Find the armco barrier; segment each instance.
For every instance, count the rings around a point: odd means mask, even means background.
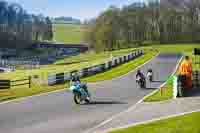
[[[126,60],[126,56],[121,57],[123,58],[123,64]]]
[[[104,71],[105,66],[101,64],[99,65],[98,65],[88,68],[88,76],[96,74],[101,72]]]
[[[85,77],[88,76],[88,68],[84,68],[80,70],[79,73],[81,77]]]
[[[117,57],[116,57],[109,61],[105,63],[93,66],[86,68],[84,68],[78,71],[80,76],[81,77],[85,77],[97,74],[98,73],[99,73],[103,72],[120,65],[121,64],[125,63],[134,59],[144,54],[145,53],[141,50],[138,50],[125,56]],[[53,85],[63,83],[66,81],[69,81],[71,76],[71,72],[65,72],[63,73],[53,74],[49,74],[48,77],[48,85]]]
[[[112,60],[112,63],[111,68],[115,67],[115,60]]]
[[[112,61],[109,61],[108,64],[108,69],[111,69],[112,67]]]
[[[48,85],[55,85],[56,83],[56,74],[50,74],[52,75],[48,75]]]
[[[120,60],[120,64],[124,63],[123,62],[123,57],[120,57],[119,60]]]
[[[64,81],[64,73],[59,73],[57,74],[56,75],[56,84],[64,83],[65,79]]]

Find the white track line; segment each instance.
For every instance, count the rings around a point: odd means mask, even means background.
[[[120,115],[130,111],[131,110],[135,109],[137,106],[139,104],[143,102],[145,98],[150,96],[157,92],[159,90],[156,90],[152,92],[144,97],[135,104],[126,110],[121,112],[118,114],[114,115],[108,119],[104,121],[98,125],[84,132],[85,133],[92,133],[92,131],[102,126],[116,118],[120,116]],[[178,62],[172,74],[171,75],[171,76],[175,74],[177,69],[178,69],[179,65],[181,62],[183,57],[181,57],[181,58]],[[134,70],[134,71],[145,65],[154,59],[153,57],[152,59],[140,66],[139,66],[135,69]],[[166,85],[167,82],[166,82],[162,84],[159,88],[164,87],[162,86]],[[159,52],[157,56],[156,54],[156,57],[160,54]]]
[[[138,69],[138,68],[137,66],[136,68],[132,70],[125,74],[123,74],[119,76],[112,79],[104,80],[97,82],[95,82],[89,83],[93,85],[99,84],[103,82],[116,80],[128,75]],[[150,62],[153,58],[157,57],[160,53],[160,52],[154,56],[149,60],[143,64],[139,66],[140,67],[144,65],[146,63]],[[138,57],[141,57],[145,55],[145,53],[142,55]],[[130,61],[134,61],[135,59],[139,59],[137,58],[134,59]],[[127,63],[128,63],[128,62],[127,61]],[[125,62],[125,64],[126,64],[126,63]],[[123,64],[122,63],[122,65],[123,65]]]
[[[132,124],[127,125],[122,127],[116,128],[112,128],[108,130],[101,132],[104,133],[108,133],[112,131],[116,131],[121,129],[125,129],[131,127],[143,124],[147,124],[161,120],[165,120],[171,118],[182,116],[193,113],[198,112],[200,112],[200,109],[197,109],[197,110],[186,112],[176,114],[172,115],[165,116],[163,117],[157,118],[150,120],[142,122],[140,122]]]
[[[0,105],[5,104],[11,103],[14,102],[18,102],[29,99],[34,97],[38,97],[48,95],[53,93],[60,92],[65,90],[67,89],[60,89],[62,90],[57,90],[49,92],[38,94],[30,96],[23,97],[15,99],[2,102],[0,102]]]
[[[113,116],[107,120],[106,120],[98,125],[84,132],[85,133],[89,133],[93,130],[111,121],[122,114],[127,112],[132,109],[134,109],[137,105],[143,101],[143,99],[142,99],[135,104],[126,110],[122,112],[121,112],[118,114]],[[126,74],[121,76],[121,77],[124,76],[128,75],[128,74],[133,72],[142,67],[143,66],[144,66],[150,62],[160,54],[159,52],[155,57],[153,57],[148,61],[141,65],[137,67],[133,70]]]
[[[121,127],[108,129],[105,133],[108,133],[108,130],[110,132],[112,130],[124,129],[124,127],[126,128],[134,125],[138,125],[147,122],[145,123],[149,123],[149,121],[146,121],[145,122],[135,123],[137,124],[132,124],[125,126]],[[138,102],[136,106],[139,104],[143,101],[148,97],[152,95],[158,91],[160,90],[160,88],[161,88],[167,84],[167,81],[164,83],[159,87],[159,89],[156,90],[144,97],[143,98],[143,99],[139,101],[139,103]],[[183,58],[183,55],[180,60],[178,62],[172,74],[171,75],[171,76],[175,74]],[[151,123],[153,121],[151,120],[150,120]],[[158,120],[160,119],[159,117]],[[156,118],[155,120],[157,120]]]
[[[54,93],[61,92],[67,89],[59,89],[61,90],[57,90],[49,92],[38,94],[30,96],[28,96],[20,98],[15,99],[2,102],[0,102],[0,105],[5,104],[7,104],[13,102],[19,102],[30,98],[43,96],[48,95]],[[136,69],[133,70],[125,74],[115,78],[111,79],[112,80],[120,78],[127,75],[132,72],[136,70]],[[97,83],[106,81],[105,79],[104,81],[100,81],[95,83],[89,83],[92,84],[99,84]],[[150,60],[152,60],[154,57],[153,58],[149,60],[149,61],[145,63],[145,64],[149,62],[150,62]],[[159,55],[159,53],[155,56],[155,57]]]
[[[180,64],[183,59],[183,55],[180,60],[178,62],[173,72],[170,76],[170,77],[175,74]],[[156,90],[151,93],[151,95],[152,95],[158,91],[167,84],[167,80],[166,82],[162,84],[159,88],[159,89]],[[143,98],[145,99],[150,96],[148,95]]]

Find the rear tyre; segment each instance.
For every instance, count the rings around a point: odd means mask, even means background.
[[[74,101],[76,104],[80,104],[81,102],[81,94],[79,93],[75,93],[74,96]]]
[[[146,81],[144,79],[141,83],[141,88],[144,89],[146,88]]]

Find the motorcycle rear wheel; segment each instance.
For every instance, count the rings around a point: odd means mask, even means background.
[[[146,87],[146,82],[144,81],[142,81],[140,87],[143,89],[147,88]]]
[[[81,94],[79,93],[75,93],[74,96],[74,101],[76,104],[80,104],[81,102]]]

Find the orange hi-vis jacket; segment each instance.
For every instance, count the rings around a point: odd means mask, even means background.
[[[191,78],[192,76],[192,63],[193,62],[184,60],[181,64],[179,70],[179,74],[183,75],[187,75],[186,76]]]

